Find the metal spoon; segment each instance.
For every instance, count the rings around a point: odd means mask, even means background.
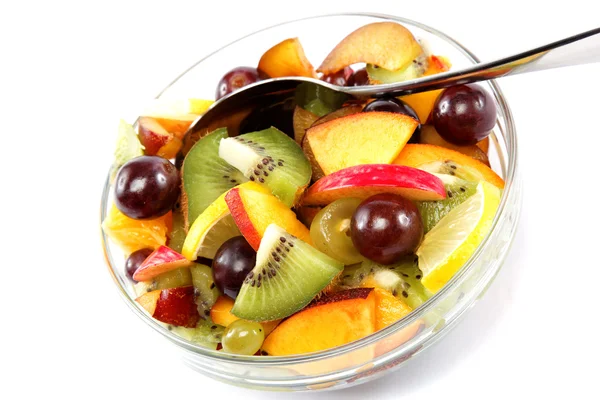
[[[406,81],[390,84],[344,87],[333,85],[317,79],[301,77],[286,77],[263,80],[240,89],[216,101],[207,112],[193,123],[186,134],[183,151],[184,155],[197,140],[216,128],[227,127],[231,136],[244,132],[244,125],[254,125],[251,121],[253,111],[268,109],[276,105],[284,109],[290,110],[294,108],[297,89],[322,90],[344,97],[345,101],[354,99],[363,100],[368,98],[398,96],[425,91],[512,75],[561,67],[600,62],[600,27],[567,38],[507,57],[484,63],[475,64],[466,68]]]

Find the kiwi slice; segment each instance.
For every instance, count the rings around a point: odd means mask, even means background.
[[[277,128],[271,128],[234,137],[222,139],[219,148],[219,156],[243,173],[247,179],[267,186],[275,196],[288,206],[294,205],[310,181],[312,171],[310,163],[297,143]]]
[[[346,288],[365,287],[375,287],[387,290],[402,300],[412,308],[417,308],[427,300],[431,295],[428,290],[424,288],[420,281],[422,274],[417,265],[417,258],[413,256],[409,256],[394,264],[390,265],[381,265],[367,259],[361,263],[346,267],[343,272],[341,282],[342,287]]]
[[[191,278],[195,291],[195,297],[199,315],[204,319],[209,319],[210,315],[210,311],[220,295],[220,293],[214,282],[211,268],[206,265],[200,264],[196,264],[190,267],[191,274]]]
[[[137,297],[152,291],[186,286],[190,286],[192,283],[192,278],[190,273],[190,269],[186,267],[182,267],[160,274],[151,280],[138,282],[134,286],[134,291]]]
[[[275,224],[271,224],[267,228],[261,242],[257,255],[256,265],[246,278],[237,297],[231,312],[239,318],[256,321],[269,321],[284,318],[302,309],[342,271],[343,264],[320,252],[308,244],[300,240]]]
[[[385,69],[372,64],[367,64],[366,69],[371,83],[376,84],[384,84],[405,81],[415,79],[423,75],[423,74],[427,68],[427,57],[425,53],[421,53],[418,57],[413,60],[408,66],[402,69],[395,71]]]
[[[226,161],[219,157],[219,142],[228,136],[227,129],[222,128],[214,131],[197,142],[190,150],[185,157],[182,168],[182,196],[181,203],[186,231],[199,215],[222,194],[234,186],[247,181],[246,177]]]
[[[168,246],[176,252],[181,253],[184,241],[186,236],[185,225],[185,219],[183,213],[181,209],[180,202],[178,202],[172,213],[172,229],[169,235]]]
[[[441,179],[444,184],[447,193],[447,197],[443,200],[433,201],[424,201],[416,202],[417,208],[419,209],[422,219],[425,233],[429,232],[439,221],[453,209],[475,193],[477,187],[477,183],[464,180],[451,175],[443,174],[434,174]]]
[[[207,348],[215,350],[221,341],[225,327],[215,324],[209,319],[207,320],[200,320],[195,328],[189,328],[178,326],[168,325],[168,329],[185,339]]]
[[[297,86],[295,93],[295,100],[297,105],[310,112],[320,117],[330,113],[342,107],[342,105],[351,97],[346,94],[309,82],[304,82]]]

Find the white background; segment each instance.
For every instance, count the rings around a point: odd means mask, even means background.
[[[393,399],[555,397],[598,398],[600,258],[598,254],[599,225],[600,64],[506,78],[500,83],[511,105],[519,132],[520,168],[526,185],[521,223],[511,254],[489,293],[444,340],[399,371],[374,382],[345,391],[294,395],[248,391],[209,380],[182,365],[175,349],[132,314],[119,297],[101,256],[98,220],[100,194],[113,149],[117,120],[132,105],[149,99],[185,68],[205,55],[240,36],[276,22],[321,13],[360,10],[401,15],[437,27],[467,46],[484,60],[599,26],[600,20],[593,1],[543,2],[535,5],[525,1],[486,2],[482,1],[361,1],[237,2],[223,0],[166,3],[93,1],[87,2],[3,2],[0,6],[1,225],[0,254],[0,398],[172,398],[309,399]]]

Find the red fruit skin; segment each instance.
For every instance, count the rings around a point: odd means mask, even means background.
[[[200,317],[198,313],[197,306],[194,300],[194,286],[182,287],[162,290],[158,299],[154,313],[153,318],[165,323],[177,326],[181,326],[191,328],[195,327],[198,322]]]
[[[411,167],[389,164],[366,164],[346,168],[333,173],[320,179],[308,189],[302,201],[302,205],[326,205],[340,198],[351,197],[365,199],[373,195],[381,193],[391,193],[398,194],[408,199],[417,201],[440,200],[446,198],[446,193],[443,183],[438,177],[427,172]]]
[[[182,255],[166,246],[160,246],[146,258],[133,275],[133,279],[137,281],[147,281],[152,279],[161,274],[178,268],[190,266],[192,262],[188,260]]]
[[[225,197],[225,201],[236,224],[242,234],[255,251],[258,251],[261,240],[261,236],[254,226],[250,218],[245,209],[243,201],[238,188],[234,188],[229,191]]]

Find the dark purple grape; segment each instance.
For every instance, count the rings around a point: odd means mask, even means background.
[[[438,133],[446,140],[457,145],[472,145],[488,136],[495,125],[496,117],[496,104],[491,95],[478,84],[468,84],[447,88],[439,95],[434,105],[432,115],[433,124]]]
[[[244,280],[249,272],[254,268],[256,261],[256,253],[243,236],[239,236],[230,239],[223,243],[217,251],[212,263],[212,270],[214,282],[219,290],[226,295],[234,299],[236,298]]]
[[[115,204],[120,211],[130,218],[141,220],[160,217],[170,211],[178,200],[179,194],[179,174],[176,168],[169,160],[156,156],[141,156],[131,160],[122,166],[118,172],[115,181]]]
[[[369,77],[365,67],[354,72],[347,81],[346,86],[364,86],[369,84]]]
[[[125,263],[125,271],[128,277],[133,280],[133,275],[142,263],[153,251],[153,250],[149,248],[145,248],[136,251],[130,254]]]
[[[261,80],[261,75],[257,69],[252,67],[237,67],[225,74],[221,79],[218,84],[216,92],[216,98],[217,100],[224,96],[237,90],[243,87]]]
[[[321,79],[326,82],[339,86],[346,86],[349,78],[353,75],[353,71],[350,67],[346,67],[341,70],[332,74],[324,75]]]
[[[414,119],[419,123],[412,136],[409,142],[414,143],[418,143],[421,127],[420,121],[418,115],[414,109],[401,100],[391,97],[393,98],[385,98],[377,99],[371,102],[364,107],[363,112],[378,111],[383,111],[397,113],[406,115]]]
[[[398,261],[404,256],[414,253],[422,240],[424,231],[420,214],[416,206],[410,200],[398,195],[387,193],[370,196],[358,206],[351,220],[351,239],[356,249],[365,257],[378,263],[387,265]]]

